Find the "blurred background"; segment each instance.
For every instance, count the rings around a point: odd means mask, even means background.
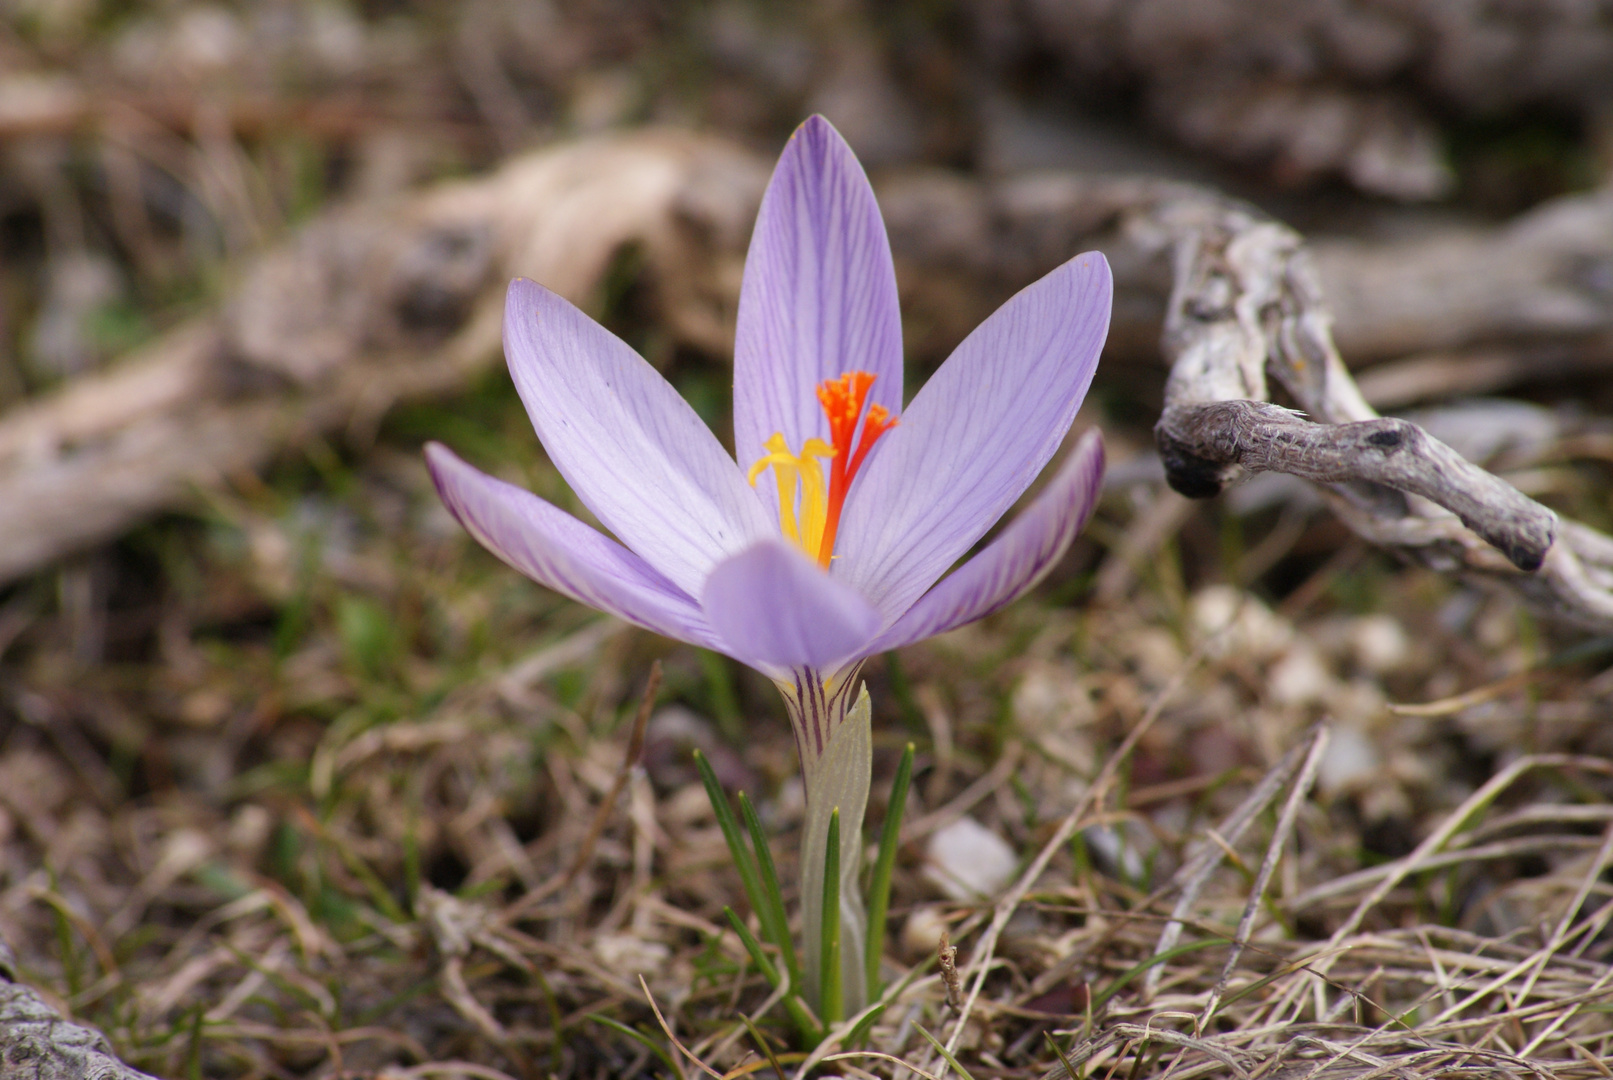
[[[64,1014],[102,1027],[125,1058],[159,1075],[342,1075],[461,1059],[515,1075],[615,1075],[663,1068],[644,1047],[585,1018],[647,1022],[632,971],[675,999],[694,1035],[721,1028],[738,961],[713,942],[732,887],[686,752],[700,745],[786,836],[800,813],[788,732],[771,686],[727,660],[624,629],[515,576],[470,542],[436,502],[418,452],[428,438],[580,512],[539,448],[499,361],[496,312],[504,280],[528,272],[581,303],[657,365],[725,439],[738,263],[770,161],[804,115],[823,112],[856,148],[886,206],[905,300],[910,389],[999,301],[1078,249],[1104,249],[1120,279],[1114,336],[1079,427],[1104,426],[1112,471],[1098,519],[1033,600],[983,625],[869,665],[884,776],[906,738],[920,743],[921,773],[898,888],[899,955],[918,964],[941,926],[967,909],[926,812],[963,803],[1013,861],[1034,849],[1157,692],[1188,679],[1127,771],[1135,799],[1067,869],[1145,895],[1219,806],[1215,792],[1268,769],[1323,715],[1341,725],[1321,780],[1305,881],[1322,881],[1406,852],[1500,766],[1532,750],[1609,752],[1606,644],[1537,619],[1512,592],[1405,563],[1356,539],[1305,485],[1271,476],[1204,505],[1168,493],[1150,442],[1167,372],[1158,341],[1172,268],[1125,225],[1128,192],[1213,189],[1257,206],[1311,239],[1345,359],[1375,406],[1409,415],[1555,509],[1604,530],[1613,525],[1613,5],[1604,0],[824,0],[526,0],[511,2],[0,0],[0,925],[20,978]],[[1505,936],[1541,916],[1563,863],[1529,853],[1464,874],[1405,904],[1443,926]],[[667,666],[643,762],[585,872],[558,885],[612,786],[650,660]],[[1070,955],[1081,918],[1045,912],[1022,940],[1026,978]],[[1049,1054],[1015,1029],[977,1041],[1010,1074]],[[1517,799],[1605,802],[1606,790],[1540,783]],[[1288,922],[1298,937],[1329,932],[1326,904]],[[1076,977],[1038,989],[1074,1009]],[[494,934],[486,919],[528,899]]]

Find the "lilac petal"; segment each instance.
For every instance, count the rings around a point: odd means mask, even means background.
[[[788,668],[807,667],[826,669],[859,653],[880,628],[880,616],[861,596],[817,567],[801,553],[781,540],[768,540],[717,565],[708,578],[701,599],[708,622],[723,642],[719,650],[772,676]]]
[[[885,651],[931,637],[994,613],[1024,594],[1059,560],[1096,505],[1104,469],[1104,452],[1101,437],[1095,430],[1084,435],[1049,484],[1023,513],[1016,517],[991,544],[925,594],[869,647],[870,652]]]
[[[771,517],[708,427],[668,383],[632,349],[564,299],[531,281],[519,279],[511,283],[506,304],[504,339],[509,366],[521,398],[548,455],[581,500],[618,539],[690,596],[697,595],[711,566],[777,530]]]
[[[816,115],[802,124],[787,144],[764,196],[746,259],[736,333],[734,399],[736,457],[742,467],[762,456],[764,440],[781,431],[794,452],[810,437],[828,438],[828,427],[815,393],[819,383],[855,370],[875,375],[868,399],[897,415],[903,405],[901,324],[894,269],[882,218],[867,178],[848,145],[826,120]]]
[[[425,449],[428,466],[444,504],[474,538],[513,568],[556,592],[665,636],[709,647],[716,647],[715,636],[694,601],[631,551],[528,491],[489,476],[462,461],[443,445],[431,443]]]
[[[835,573],[862,593],[893,623],[1022,495],[1061,443],[1090,384],[1108,328],[1113,282],[1104,256],[1094,252],[1078,256],[1015,295],[969,335],[918,394],[898,425],[878,443],[849,493],[836,547]]]

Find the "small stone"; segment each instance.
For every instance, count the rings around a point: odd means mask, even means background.
[[[1018,861],[1013,849],[997,834],[970,817],[965,817],[936,831],[930,838],[926,852],[925,877],[951,899],[961,901],[989,898],[999,892],[1013,877]]]
[[[1362,730],[1353,726],[1340,726],[1334,730],[1321,762],[1317,776],[1320,789],[1329,796],[1359,789],[1380,773],[1382,761],[1375,745]]]
[[[1401,625],[1391,616],[1379,614],[1356,619],[1349,633],[1349,644],[1356,664],[1365,673],[1380,675],[1397,670],[1405,666],[1409,659],[1412,647],[1410,640]]]
[[[1185,660],[1182,650],[1175,636],[1163,627],[1143,626],[1128,634],[1124,647],[1127,658],[1135,664],[1138,674],[1145,683],[1152,686],[1163,686],[1180,673]]]
[[[210,728],[222,721],[229,713],[232,703],[228,695],[221,689],[214,687],[205,687],[189,693],[182,701],[179,713],[180,719],[190,726],[200,728]]]
[[[667,946],[659,942],[649,941],[631,934],[602,934],[594,940],[594,951],[604,965],[615,972],[628,975],[651,974],[661,970],[671,955]]]
[[[1191,601],[1191,617],[1200,639],[1206,642],[1209,655],[1216,658],[1236,655],[1263,658],[1278,654],[1293,641],[1293,626],[1252,596],[1229,585],[1212,585],[1199,591]]]
[[[1313,648],[1306,646],[1299,646],[1290,650],[1270,671],[1267,683],[1270,699],[1279,705],[1300,706],[1324,701],[1334,686],[1333,678]]]
[[[677,789],[659,804],[657,815],[660,820],[682,826],[697,826],[715,819],[714,811],[703,783],[689,783]]]
[[[269,839],[275,823],[273,816],[266,807],[255,803],[248,803],[241,806],[231,817],[226,834],[226,844],[229,849],[248,861],[255,861],[262,852]]]
[[[1030,665],[1014,690],[1011,700],[1011,712],[1017,727],[1028,734],[1035,735],[1084,727],[1092,723],[1096,714],[1089,689],[1066,668],[1051,663],[1036,663]]]
[[[901,945],[904,953],[911,961],[932,956],[939,947],[942,933],[947,928],[947,921],[939,905],[930,904],[918,907],[910,914],[903,927],[901,935]]]

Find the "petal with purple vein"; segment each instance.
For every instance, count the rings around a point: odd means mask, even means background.
[[[519,279],[511,283],[506,304],[504,338],[508,363],[521,398],[548,455],[581,500],[617,538],[687,594],[697,595],[712,565],[777,531],[770,514],[707,426],[669,384],[633,350],[564,299],[531,281]]]
[[[878,444],[848,496],[836,550],[835,571],[894,622],[989,529],[1026,489],[1060,445],[1089,386],[1108,330],[1113,283],[1105,257],[1095,252],[1078,256],[1016,294],[973,332],[919,392],[898,425]]]
[[[880,627],[880,616],[859,594],[825,573],[793,547],[781,540],[767,540],[717,565],[707,581],[700,600],[709,623],[723,643],[719,650],[773,677],[781,677],[785,669],[804,667],[827,670],[860,654]]]
[[[868,647],[871,652],[897,648],[944,632],[994,613],[1024,594],[1059,560],[1096,505],[1105,466],[1101,436],[1094,430],[1084,434],[1046,488],[980,553],[938,583]]]
[[[436,442],[426,446],[427,463],[443,502],[471,535],[511,567],[561,594],[666,636],[712,648],[720,647],[696,603],[634,553],[532,493],[482,473]]]
[[[848,145],[827,121],[816,115],[802,124],[787,144],[764,196],[745,264],[736,331],[734,401],[736,456],[742,466],[761,457],[765,440],[778,431],[797,452],[808,437],[828,438],[828,427],[815,393],[821,382],[858,369],[876,376],[868,399],[897,415],[903,404],[901,324],[893,263],[884,225],[869,182]]]

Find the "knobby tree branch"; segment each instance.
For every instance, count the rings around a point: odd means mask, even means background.
[[[31,1080],[154,1080],[149,1076],[120,1062],[104,1035],[95,1029],[68,1020],[35,992],[16,981],[15,961],[9,947],[0,940],[0,1075]]]
[[[1613,629],[1613,540],[1585,526],[1560,522],[1554,513],[1472,463],[1410,421],[1379,417],[1363,398],[1339,356],[1315,268],[1298,234],[1238,202],[1211,197],[1173,203],[1136,223],[1173,259],[1174,283],[1165,318],[1163,347],[1171,368],[1156,439],[1171,487],[1191,498],[1218,495],[1241,472],[1283,472],[1328,486],[1329,501],[1355,532],[1374,543],[1406,551],[1440,570],[1479,573],[1507,580],[1552,616],[1590,630]],[[1267,377],[1275,379],[1299,410],[1271,404]]]

